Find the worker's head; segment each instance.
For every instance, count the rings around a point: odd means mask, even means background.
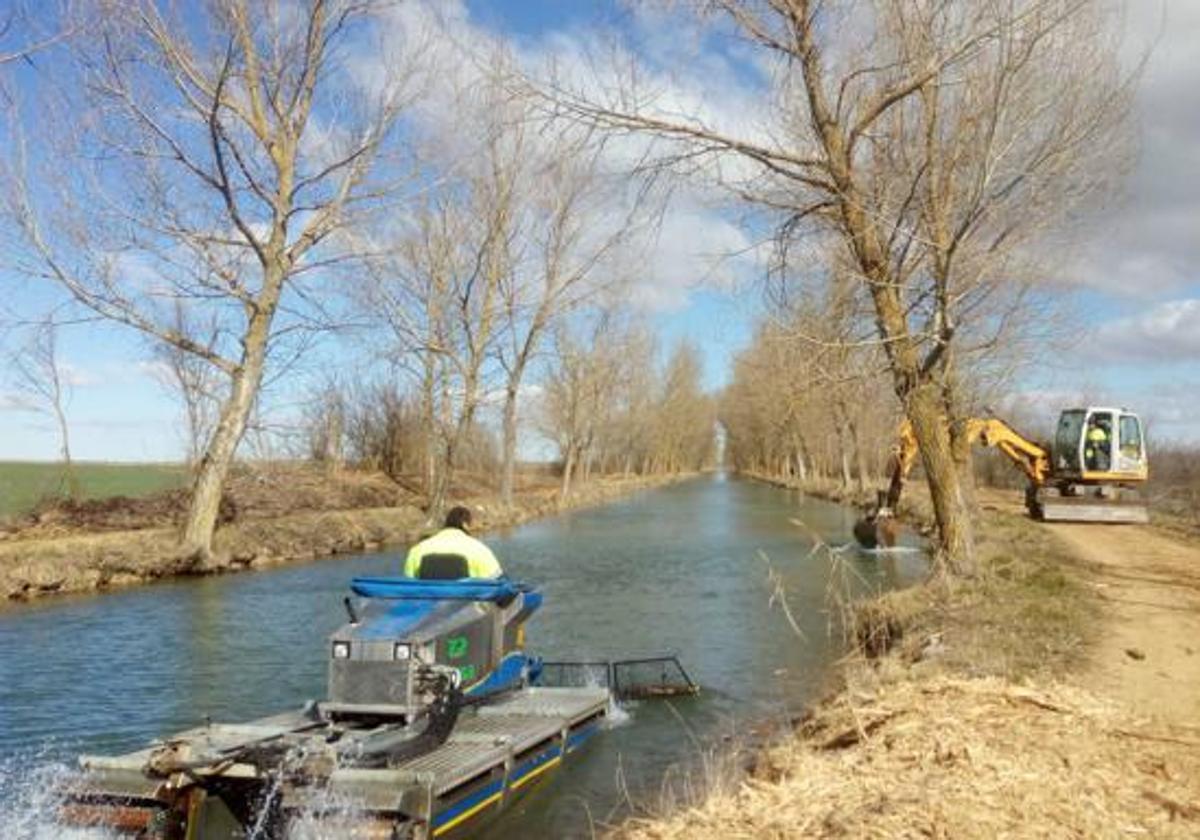
[[[472,515],[470,510],[463,506],[454,506],[447,514],[445,520],[445,527],[450,528],[455,528],[467,532],[472,519]]]

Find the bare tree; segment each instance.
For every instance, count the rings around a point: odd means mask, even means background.
[[[201,462],[216,424],[224,398],[222,388],[225,378],[218,369],[202,357],[187,350],[174,343],[155,342],[152,351],[156,377],[160,383],[180,405],[184,416],[188,465],[194,468]],[[203,334],[191,323],[181,301],[176,301],[174,327],[178,333],[199,346],[213,347],[218,339],[219,325],[212,322]]]
[[[597,470],[610,473],[673,474],[700,468],[710,462],[714,449],[714,402],[703,392],[700,358],[696,348],[684,342],[674,348],[664,368],[657,363],[657,347],[647,331],[618,307],[580,313],[556,325],[550,359],[542,384],[539,425],[543,434],[558,445],[561,465],[561,497],[568,497],[577,479],[585,481]]]
[[[222,487],[256,402],[271,348],[329,325],[321,283],[362,253],[344,232],[374,216],[399,182],[395,165],[383,166],[381,155],[411,94],[413,44],[407,57],[373,52],[379,63],[369,74],[346,62],[348,44],[363,50],[378,46],[377,3],[367,0],[310,0],[260,8],[244,0],[165,10],[152,0],[121,0],[80,39],[57,71],[58,89],[33,92],[47,101],[34,143],[19,137],[5,180],[8,205],[28,247],[19,268],[60,285],[84,308],[206,362],[226,379],[219,416],[198,467],[181,539],[186,551],[202,558],[210,553]],[[217,342],[202,342],[180,331],[173,323],[176,302],[207,323],[211,315],[219,324]],[[55,92],[70,111],[56,114],[48,108]]]
[[[735,361],[733,379],[723,396],[721,412],[730,457],[737,468],[787,478],[824,480],[834,476],[846,487],[856,479],[861,493],[867,480],[879,475],[896,427],[895,413],[889,406],[885,359],[879,344],[864,333],[862,287],[836,269],[829,272],[819,295],[810,292],[795,299],[772,295],[775,310],[761,325],[749,347]]]
[[[421,413],[429,433],[425,484],[431,521],[441,516],[459,453],[474,432],[478,411],[494,382],[496,349],[503,318],[502,287],[514,271],[515,211],[518,186],[515,161],[522,153],[521,145],[501,130],[487,131],[478,164],[454,180],[445,190],[424,199],[399,232],[388,258],[375,261],[372,272],[373,283],[366,297],[367,306],[391,333],[391,357],[411,371],[419,385]]]
[[[345,447],[347,434],[348,408],[346,396],[336,377],[330,376],[314,391],[307,408],[308,455],[314,461],[323,465],[330,473],[338,473],[345,465],[346,458]]]
[[[577,466],[588,457],[601,426],[608,420],[622,372],[620,349],[623,342],[614,335],[611,315],[606,313],[586,323],[587,329],[583,335],[573,335],[566,325],[560,325],[555,332],[553,359],[545,381],[542,405],[543,431],[558,444],[562,464],[560,497],[569,498]]]
[[[685,340],[675,347],[667,361],[656,407],[653,465],[654,472],[675,473],[698,467],[710,454],[714,438],[712,403],[702,389],[702,359],[696,346]]]
[[[603,171],[603,149],[586,136],[575,138],[564,136],[525,172],[520,214],[525,217],[525,266],[505,277],[501,287],[504,314],[503,339],[497,348],[505,376],[502,428],[502,463],[501,496],[503,503],[512,505],[517,446],[518,400],[527,371],[547,335],[557,322],[602,290],[612,293],[622,280],[615,258],[636,228],[641,201],[637,198],[624,208],[619,189]]]
[[[52,418],[57,430],[63,473],[63,482],[68,498],[76,498],[79,492],[78,483],[73,466],[70,443],[70,431],[66,413],[71,395],[71,381],[59,355],[58,334],[59,326],[51,316],[32,326],[28,342],[10,357],[12,382],[17,391],[28,398],[31,405]]]
[[[773,60],[772,105],[757,132],[737,135],[667,110],[628,83],[613,102],[598,102],[594,93],[557,84],[547,94],[560,114],[619,132],[645,132],[679,145],[669,159],[694,165],[703,156],[736,157],[750,171],[744,175],[718,167],[718,176],[741,198],[779,216],[781,242],[806,233],[828,237],[872,302],[872,318],[900,401],[915,430],[933,500],[945,565],[970,574],[975,566],[970,521],[951,445],[945,376],[956,369],[955,352],[987,329],[989,301],[1006,276],[1012,246],[1030,244],[1113,181],[1112,152],[1121,148],[1132,84],[1118,70],[1109,5],[1098,0],[1012,0],[974,3],[914,2],[835,3],[812,0],[711,0],[703,5]]]

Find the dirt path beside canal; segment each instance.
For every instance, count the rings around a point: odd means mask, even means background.
[[[1030,527],[1044,530],[1062,543],[1079,565],[1083,581],[1099,602],[1101,620],[1087,654],[1085,666],[1072,679],[1081,686],[1122,703],[1136,713],[1179,724],[1200,727],[1200,544],[1154,526],[1083,523],[1030,523]],[[981,500],[989,508],[1018,516],[1024,512],[1017,494],[989,488],[981,491]]]
[[[1063,542],[1087,565],[1087,581],[1103,604],[1103,628],[1089,657],[1089,666],[1080,676],[1081,685],[1121,701],[1138,713],[1200,728],[1200,548],[1170,538],[1145,527],[1084,524],[1042,525]]]

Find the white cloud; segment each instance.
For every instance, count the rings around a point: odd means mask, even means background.
[[[647,245],[648,259],[644,271],[633,279],[632,300],[642,308],[654,311],[678,309],[686,305],[689,294],[699,288],[732,288],[755,274],[760,268],[761,249],[750,239],[742,228],[716,209],[683,204],[674,208],[663,220],[654,242]]]
[[[1141,132],[1139,156],[1127,188],[1128,200],[1104,214],[1096,223],[1088,245],[1071,272],[1076,283],[1120,296],[1148,298],[1173,293],[1200,279],[1200,220],[1200,83],[1200,2],[1193,0],[1129,3],[1126,47],[1131,60],[1140,59],[1148,48],[1153,49],[1139,86],[1135,113]]]
[[[65,385],[72,388],[90,387],[106,383],[106,378],[98,373],[71,363],[61,363],[59,373]]]
[[[18,393],[0,393],[0,411],[11,412],[16,412],[35,413],[41,410],[35,401],[29,397]]]
[[[355,74],[368,86],[382,86],[391,67],[401,66],[414,49],[422,55],[422,93],[411,114],[416,131],[452,168],[462,170],[481,161],[479,125],[487,120],[479,109],[496,107],[481,92],[494,69],[493,58],[504,52],[533,77],[553,76],[556,84],[595,101],[613,100],[628,85],[626,73],[635,58],[620,45],[618,33],[598,25],[549,30],[529,39],[510,40],[475,23],[461,0],[439,2],[400,3],[388,16],[382,54],[357,59]],[[733,218],[713,203],[726,195],[715,189],[717,180],[739,181],[754,171],[739,157],[703,164],[705,179],[672,184],[672,199],[654,233],[639,236],[631,301],[642,309],[660,311],[685,307],[692,290],[705,287],[728,288],[758,268],[757,249]],[[765,124],[760,112],[767,104],[765,96],[748,88],[756,72],[738,71],[733,58],[706,47],[704,30],[690,15],[681,17],[637,8],[632,19],[640,88],[649,102],[648,113],[699,123],[751,137]],[[620,180],[658,151],[659,142],[642,134],[606,135],[603,167]],[[534,125],[526,133],[527,157],[536,160],[549,159],[570,129],[556,123]],[[600,222],[625,218],[633,189],[609,189],[593,210]]]
[[[1114,320],[1100,326],[1088,346],[1091,351],[1116,363],[1131,363],[1156,362],[1160,363],[1193,362],[1200,360],[1200,299],[1188,298],[1160,303],[1139,314]]]

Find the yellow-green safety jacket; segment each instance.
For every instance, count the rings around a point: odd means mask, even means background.
[[[1100,426],[1094,426],[1088,429],[1085,438],[1085,459],[1089,460],[1094,460],[1098,453],[1107,449],[1108,435],[1106,431]]]
[[[447,527],[415,545],[409,550],[404,566],[404,575],[415,578],[419,576],[422,558],[430,554],[456,554],[465,558],[468,566],[468,575],[472,578],[496,578],[502,575],[503,571],[498,561],[490,549],[482,542],[474,538],[457,528]]]

